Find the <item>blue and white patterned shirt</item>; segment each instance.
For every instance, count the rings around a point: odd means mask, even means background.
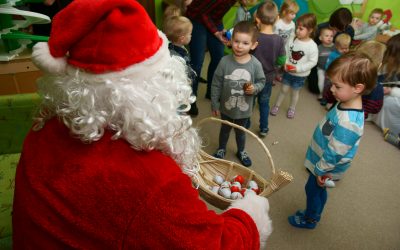
[[[328,112],[324,119],[321,120],[314,132],[313,137],[306,154],[305,167],[317,176],[322,176],[328,173],[332,174],[332,178],[335,180],[340,179],[345,171],[349,168],[352,161],[357,151],[364,127],[364,112],[360,109],[341,109],[339,104],[338,104]]]

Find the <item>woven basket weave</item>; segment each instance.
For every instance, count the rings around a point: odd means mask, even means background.
[[[236,175],[242,175],[247,182],[251,180],[255,181],[258,185],[260,191],[259,195],[265,197],[269,196],[292,181],[293,179],[292,175],[284,171],[280,170],[276,171],[270,152],[263,142],[255,134],[241,126],[235,124],[228,121],[219,119],[212,117],[208,117],[198,122],[197,125],[200,128],[203,123],[210,122],[217,122],[229,125],[245,132],[255,138],[262,148],[269,163],[272,172],[271,179],[267,180],[250,168],[245,167],[238,163],[216,158],[201,150],[198,156],[200,167],[197,183],[201,197],[209,203],[221,209],[225,209],[234,201],[211,191],[210,187],[218,185],[213,179],[216,175],[220,175],[226,180],[231,180]]]

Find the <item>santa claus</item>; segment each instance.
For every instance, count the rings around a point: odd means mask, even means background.
[[[197,190],[191,185],[191,179],[197,175],[198,167],[196,156],[200,147],[200,140],[195,129],[191,128],[191,117],[184,114],[190,107],[191,87],[186,76],[184,64],[177,58],[171,57],[168,50],[166,37],[156,28],[140,4],[132,0],[76,0],[54,17],[49,43],[35,44],[32,57],[37,66],[46,73],[37,83],[43,101],[33,127],[26,138],[17,171],[13,213],[13,249],[258,249],[263,246],[271,230],[271,222],[268,216],[269,205],[266,199],[253,194],[233,203],[229,209],[220,214],[208,210],[204,202],[199,199]]]

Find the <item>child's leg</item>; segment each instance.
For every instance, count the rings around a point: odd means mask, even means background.
[[[250,158],[245,151],[245,142],[246,136],[244,131],[235,128],[236,141],[238,150],[237,154],[236,154],[240,161],[244,166],[249,167],[252,165],[252,162]],[[248,122],[249,118],[244,118],[246,119],[238,119],[234,120],[235,125],[236,124],[244,127]]]
[[[285,84],[282,84],[282,86],[278,97],[276,102],[274,106],[280,107],[280,106],[284,99],[286,94],[287,94],[290,88],[290,86]]]
[[[324,97],[323,96],[324,85],[325,79],[325,70],[324,70],[320,68],[317,69],[318,81],[319,97],[320,98]]]
[[[244,131],[234,128],[236,140],[238,152],[240,152],[244,151],[245,147],[245,145],[246,135]],[[234,123],[243,127],[249,122],[247,121],[251,118],[246,118],[242,119],[236,119],[235,118]]]
[[[270,103],[269,105],[272,87],[272,83],[270,82],[266,82],[265,86],[262,91],[258,94],[258,98],[257,98],[259,106],[260,116],[259,124],[260,131],[268,131],[268,120],[270,108]]]
[[[312,174],[310,174],[306,185],[305,188],[307,199],[307,205],[305,213],[305,217],[311,218],[312,219],[316,221],[319,221],[326,202],[327,200],[327,192],[325,187],[320,187],[317,183],[317,178]]]
[[[298,102],[299,98],[300,89],[294,89],[292,88],[291,96],[291,100],[289,108],[295,110],[296,106]]]
[[[220,132],[219,137],[219,145],[218,149],[224,149],[225,151],[226,147],[230,134],[230,132],[232,128],[231,126],[223,124],[221,124]],[[222,120],[226,120],[230,122],[234,122],[230,118],[223,114],[221,114],[221,118]]]

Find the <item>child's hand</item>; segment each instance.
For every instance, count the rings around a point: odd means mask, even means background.
[[[285,70],[288,72],[296,72],[297,68],[296,70],[296,66],[288,64],[285,64]]]
[[[225,32],[223,31],[218,31],[213,34],[217,37],[218,41],[219,40],[225,45],[227,45],[228,41],[228,40],[224,35]]]
[[[255,89],[253,84],[249,82],[248,82],[244,84],[243,87],[244,93],[247,95],[251,95],[253,94]]]
[[[389,95],[390,94],[392,89],[389,87],[383,87],[384,95]]]
[[[220,113],[219,110],[213,110],[212,113],[213,116],[218,117],[219,117]]]
[[[330,178],[328,179],[332,179],[332,175],[330,174],[326,174],[323,176],[317,176],[317,184],[321,187],[325,187],[325,184],[324,186],[326,179]]]

